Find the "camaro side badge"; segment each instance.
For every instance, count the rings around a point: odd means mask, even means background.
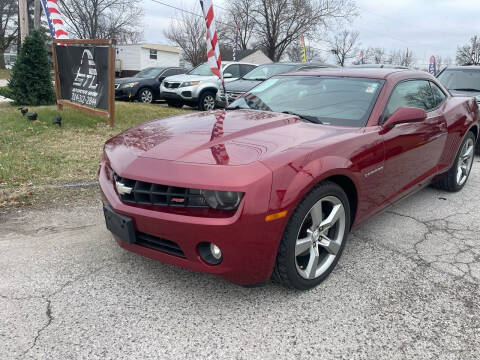
[[[366,178],[378,172],[383,170],[384,167],[382,166],[380,167],[375,169],[369,172],[364,175],[365,177]]]
[[[132,190],[132,188],[127,186],[120,182],[116,181],[116,188],[119,195],[122,195],[131,194]]]

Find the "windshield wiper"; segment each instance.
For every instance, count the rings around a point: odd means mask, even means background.
[[[449,90],[459,91],[463,91],[476,92],[480,92],[480,89],[470,88],[457,88],[455,89],[451,89]]]
[[[288,114],[300,117],[301,119],[317,124],[323,124],[323,122],[316,117],[312,116],[299,114],[289,111],[283,111],[282,113]]]

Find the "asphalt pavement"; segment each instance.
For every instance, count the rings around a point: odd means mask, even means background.
[[[410,197],[372,220],[350,236],[344,255],[330,277],[320,287],[308,292],[297,292],[272,284],[257,288],[242,288],[215,277],[170,266],[125,251],[118,247],[104,225],[100,202],[86,206],[62,206],[48,209],[18,210],[0,217],[0,359],[287,359],[480,359],[480,158],[477,156],[469,182],[462,192],[454,194],[428,188]]]

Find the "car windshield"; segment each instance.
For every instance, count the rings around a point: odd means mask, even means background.
[[[200,65],[193,69],[190,72],[186,73],[190,75],[207,76],[212,76],[214,75],[211,70],[210,66],[208,63],[204,63]],[[222,64],[222,69],[224,69],[224,64]]]
[[[438,78],[441,83],[449,90],[472,91],[480,91],[480,69],[447,69],[441,73]]]
[[[250,109],[295,114],[310,122],[332,125],[361,127],[365,126],[384,82],[385,81],[377,79],[318,76],[277,76],[267,80],[230,104],[229,109]]]
[[[137,74],[135,77],[140,78],[154,78],[161,74],[164,70],[164,68],[146,68]]]
[[[266,64],[268,65],[263,65],[256,68],[245,75],[242,79],[251,80],[259,80],[263,81],[275,75],[282,73],[288,72],[295,69],[297,65],[277,64]]]

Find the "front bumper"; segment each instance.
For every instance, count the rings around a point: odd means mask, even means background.
[[[216,103],[218,107],[223,108],[227,106],[226,97],[224,92],[220,90],[217,94],[216,99]],[[244,95],[246,93],[242,92],[227,92],[228,98],[228,103],[230,104],[234,101],[239,97]]]
[[[285,219],[265,223],[265,217],[268,212],[270,193],[266,194],[265,189],[271,189],[271,174],[260,163],[258,171],[264,173],[260,180],[245,187],[245,195],[237,211],[230,217],[202,217],[166,212],[129,205],[121,202],[111,180],[106,163],[102,161],[99,174],[99,181],[104,203],[108,204],[116,213],[132,218],[136,231],[175,242],[181,249],[186,257],[180,257],[137,244],[129,244],[117,239],[118,244],[125,249],[162,262],[201,272],[217,275],[231,282],[241,285],[250,285],[269,281],[275,263],[278,246],[286,223]],[[202,242],[214,242],[223,252],[223,262],[218,265],[209,265],[200,258],[197,245]],[[166,161],[162,166],[165,174],[178,174],[179,168],[193,165],[179,164],[168,165]],[[241,173],[242,169],[232,171]],[[175,187],[180,185],[172,183]],[[166,183],[163,178],[161,183]]]
[[[173,100],[182,101],[188,103],[190,103],[198,101],[197,87],[195,86],[186,87],[172,88],[167,88],[162,84],[160,87],[160,95],[161,99],[168,100]]]
[[[119,89],[115,89],[115,99],[120,100],[125,100],[134,98],[136,94],[137,89],[135,88],[127,88],[129,89],[117,88]]]

